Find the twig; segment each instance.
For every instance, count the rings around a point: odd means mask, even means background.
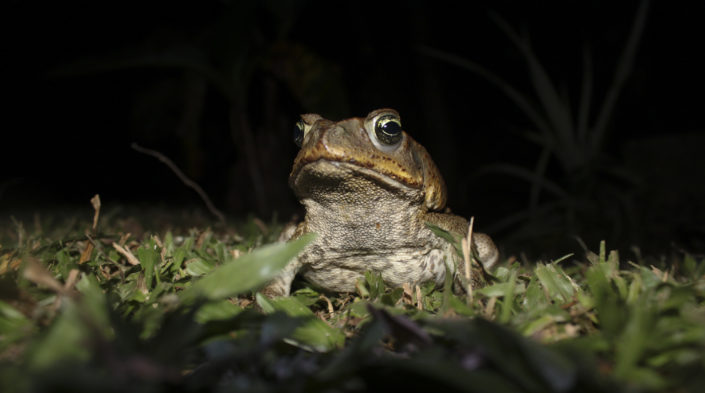
[[[327,310],[330,316],[333,316],[334,312],[334,308],[332,303],[330,299],[324,295],[320,295],[319,298],[325,300],[327,304]]]
[[[131,265],[139,265],[140,263],[138,259],[125,247],[123,247],[118,244],[114,242],[113,241],[112,245],[115,250],[119,253],[123,255]]]
[[[79,271],[78,269],[71,269],[69,272],[68,278],[66,280],[64,284],[64,290],[66,291],[70,291],[75,285],[78,281]]]
[[[419,310],[423,310],[423,304],[421,288],[419,285],[416,285],[415,288],[416,297],[417,301],[417,309]]]
[[[99,195],[100,194],[96,194],[90,201],[94,210],[94,215],[93,219],[92,230],[93,234],[95,234],[97,227],[98,222],[100,213],[101,203]]]
[[[100,209],[101,205],[100,198],[97,193],[90,201],[94,210],[94,214],[92,228],[90,232],[86,230],[86,236],[88,240],[80,256],[78,264],[82,264],[90,260],[93,251],[95,247],[95,243],[92,237],[96,235],[97,226],[100,214]]]
[[[470,218],[467,236],[463,238],[461,243],[462,247],[465,270],[466,287],[466,291],[468,299],[468,305],[472,304],[473,298],[473,291],[471,277],[471,255],[472,240],[474,220],[474,216]]]
[[[36,258],[31,257],[27,259],[26,266],[23,272],[24,278],[34,283],[48,288],[59,294],[65,294],[67,289],[57,280],[53,276]]]
[[[206,206],[211,213],[216,216],[221,223],[225,223],[225,216],[221,211],[217,209],[203,189],[195,182],[186,176],[168,157],[157,151],[141,147],[136,143],[132,143],[131,148],[141,153],[153,156],[169,167],[186,186],[191,188],[196,191],[206,205]]]
[[[86,233],[86,236],[88,240],[83,250],[80,255],[79,261],[79,265],[84,263],[90,260],[93,251],[95,246],[94,247],[94,242],[90,235],[91,234]]]

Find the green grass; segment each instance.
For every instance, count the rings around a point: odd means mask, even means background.
[[[300,283],[290,298],[268,299],[255,292],[311,239],[307,238],[287,244],[274,242],[281,227],[252,220],[218,229],[159,229],[128,237],[126,229],[144,228],[125,224],[127,217],[119,212],[105,215],[95,229],[89,217],[64,221],[36,219],[33,224],[20,220],[5,221],[0,236],[0,391],[299,391],[304,392],[385,390],[498,392],[699,391],[705,382],[705,261],[688,256],[633,263],[600,245],[597,253],[524,264],[510,258],[493,271],[489,286],[474,292],[472,302],[446,288],[386,288],[379,276],[368,274],[355,294],[323,294]]]

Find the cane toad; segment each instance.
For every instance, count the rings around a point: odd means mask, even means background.
[[[465,234],[469,225],[463,217],[442,212],[446,204],[446,187],[439,171],[426,150],[403,130],[399,114],[390,108],[371,111],[365,118],[352,118],[336,122],[325,119],[316,114],[305,114],[297,124],[294,139],[301,149],[296,157],[289,178],[289,184],[306,210],[305,220],[297,226],[292,238],[311,232],[317,233],[318,237],[263,290],[268,295],[288,295],[292,281],[297,273],[322,289],[338,292],[354,291],[357,282],[367,270],[378,272],[388,285],[397,286],[407,283],[414,285],[430,281],[442,286],[447,269],[455,275],[460,258],[451,244],[433,233],[425,223],[430,223],[450,232]],[[484,267],[491,267],[498,260],[498,251],[488,235],[473,233],[473,245]]]

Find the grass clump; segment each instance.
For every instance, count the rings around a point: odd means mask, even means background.
[[[336,391],[405,390],[421,391],[594,392],[622,390],[643,391],[697,391],[705,381],[705,262],[688,256],[652,264],[628,262],[601,244],[599,251],[576,260],[570,256],[549,262],[521,263],[510,258],[493,271],[487,286],[474,292],[472,303],[447,288],[419,287],[387,288],[378,275],[368,273],[355,294],[325,294],[302,284],[287,298],[267,299],[256,291],[311,240],[306,237],[291,243],[272,243],[277,231],[252,220],[228,230],[153,231],[134,238],[117,228],[115,216],[98,226],[87,221],[75,230],[57,235],[47,229],[27,231],[18,219],[0,236],[0,391],[15,391]]]

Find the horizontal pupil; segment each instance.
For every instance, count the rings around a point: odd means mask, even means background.
[[[392,134],[398,134],[401,130],[400,126],[397,123],[390,121],[381,126],[385,133]]]

